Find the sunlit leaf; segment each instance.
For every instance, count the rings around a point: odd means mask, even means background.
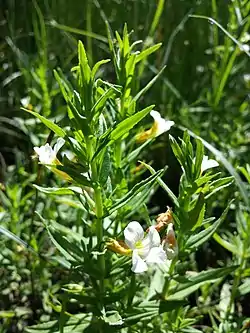
[[[28,110],[28,109],[23,108],[21,109],[33,115],[39,119],[42,123],[56,134],[61,137],[63,137],[67,134],[66,133],[64,130],[54,123],[41,115],[39,113]]]

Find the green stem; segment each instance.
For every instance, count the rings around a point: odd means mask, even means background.
[[[35,306],[37,294],[35,286],[35,271],[34,262],[31,257],[31,252],[29,255],[28,265],[30,272],[30,277],[31,291],[32,297],[31,302],[31,306],[34,318],[36,318],[37,314],[36,309],[36,304]],[[37,207],[38,201],[38,191],[36,188],[35,193],[35,197],[32,209],[31,222],[30,221],[29,236],[28,245],[32,247],[32,241],[34,237],[35,231],[35,222],[34,224],[35,216],[35,212]],[[36,163],[37,167],[37,171],[36,184],[40,185],[41,177],[41,170],[40,166]]]
[[[66,306],[66,298],[63,296],[61,305],[62,304],[59,320],[59,329],[60,333],[64,333],[64,329],[66,318],[65,314]]]
[[[177,261],[177,257],[173,258],[169,269],[168,276],[166,277],[162,292],[162,294],[163,298],[166,298],[167,293],[169,289],[171,278],[174,272],[175,266]]]
[[[98,243],[99,245],[102,243],[103,239],[103,206],[102,191],[100,186],[98,183],[98,176],[97,165],[95,160],[92,160],[94,149],[93,151],[93,146],[90,138],[86,139],[87,150],[89,151],[89,158],[91,162],[90,164],[92,175],[92,179],[95,184],[94,189],[94,199],[96,207],[95,206],[96,212],[96,231]],[[104,289],[104,285],[105,263],[105,259],[103,255],[99,255],[101,256],[98,256],[99,266],[101,270],[102,273],[100,279],[100,303],[101,309],[103,305],[102,297],[103,299]]]
[[[225,320],[226,321],[227,321],[231,312],[232,307],[235,300],[236,295],[238,290],[238,287],[240,283],[242,273],[244,269],[245,263],[245,245],[243,251],[240,262],[240,265],[238,271],[235,275],[234,278],[231,295],[230,296],[230,301],[226,311]]]

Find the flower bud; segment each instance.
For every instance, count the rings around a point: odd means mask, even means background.
[[[164,251],[165,249],[167,256],[167,258],[170,260],[174,258],[174,257],[178,255],[178,245],[175,237],[175,233],[173,227],[173,223],[170,223],[168,226],[166,237],[164,238],[162,243]]]
[[[130,256],[132,254],[132,250],[127,246],[125,242],[121,241],[122,240],[109,239],[109,240],[106,244],[107,248],[112,251],[116,253],[118,253],[124,255]]]
[[[71,177],[65,172],[54,167],[50,167],[51,171],[58,175],[59,176],[63,179],[70,182],[73,180],[72,177]]]
[[[138,143],[142,143],[146,141],[154,136],[153,133],[153,132],[150,128],[149,130],[142,132],[138,134],[137,134],[136,138],[136,142]]]

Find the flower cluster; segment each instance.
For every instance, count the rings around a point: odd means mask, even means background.
[[[107,243],[107,248],[116,253],[132,257],[132,271],[135,273],[142,273],[147,271],[149,265],[154,264],[164,264],[168,260],[172,260],[178,253],[178,246],[175,235],[173,223],[172,210],[168,207],[167,211],[159,215],[156,220],[156,225],[148,228],[145,235],[142,227],[137,221],[133,221],[128,224],[124,231],[124,241],[112,239]],[[39,162],[68,181],[72,181],[72,178],[64,172],[56,168],[57,166],[61,166],[62,164],[57,157],[58,152],[64,144],[66,140],[59,138],[53,148],[47,143],[43,146],[39,147],[33,147],[39,159]],[[151,111],[150,114],[154,120],[153,126],[148,130],[138,134],[136,137],[137,142],[143,142],[158,136],[167,131],[174,125],[174,122],[165,119],[156,111]],[[218,162],[209,158],[204,155],[201,166],[201,173],[208,169],[218,166]],[[160,234],[163,235],[161,240]],[[195,158],[192,162],[195,163]]]
[[[132,256],[132,266],[131,270],[135,273],[142,273],[148,270],[148,266],[155,264],[164,264],[167,260],[171,260],[178,252],[178,248],[173,229],[173,224],[171,223],[168,225],[172,227],[168,229],[165,237],[162,242],[159,234],[157,230],[157,225],[149,227],[147,234],[144,237],[144,231],[140,224],[136,221],[131,221],[127,226],[124,231],[124,236],[125,242],[119,241],[112,239],[107,243],[107,248],[117,253],[124,255]]]

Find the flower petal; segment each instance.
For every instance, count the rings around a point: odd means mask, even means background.
[[[65,140],[64,139],[60,137],[59,139],[58,137],[56,144],[55,144],[53,149],[56,156],[58,152],[65,143]]]
[[[154,110],[153,109],[150,113],[150,114],[156,122],[157,121],[158,121],[162,119],[162,118],[159,112]]]
[[[167,120],[162,117],[161,116],[159,112],[152,110],[150,113],[150,114],[154,119],[155,123],[153,127],[154,136],[158,136],[164,133],[165,132],[169,131],[171,127],[175,124],[173,121]]]
[[[136,244],[137,242],[142,240],[144,236],[144,232],[143,229],[140,224],[136,221],[131,221],[127,226],[124,231],[124,235],[126,244],[130,247],[128,248],[134,249],[136,248]]]
[[[35,152],[38,154],[39,159],[40,163],[45,164],[53,164],[56,158],[56,155],[50,145],[47,143],[46,145],[39,147],[34,147]]]
[[[158,264],[162,264],[166,262],[167,258],[166,254],[161,245],[157,247],[151,248],[151,249],[148,255],[145,259],[148,264],[154,264],[154,263]]]
[[[132,260],[132,266],[131,270],[135,273],[142,273],[146,271],[147,271],[148,267],[144,260],[138,255],[138,251],[136,250],[133,251]]]
[[[149,250],[150,252],[151,248],[156,247],[160,245],[160,238],[159,234],[153,225],[149,229],[148,233],[141,243],[141,247],[139,250],[139,254],[142,258],[146,258],[149,253]]]
[[[164,123],[162,120],[161,123],[159,125],[159,133],[161,134],[170,130],[170,129],[175,123],[176,122],[164,119]]]
[[[206,170],[211,168],[219,166],[219,164],[216,160],[212,159],[209,159],[207,155],[204,155],[203,158],[201,165],[201,173]],[[195,163],[195,157],[193,160],[193,163]]]
[[[219,166],[219,164],[216,160],[210,159],[207,158],[209,157],[205,155],[203,158],[201,166],[201,172],[202,172],[208,169]]]
[[[41,148],[36,146],[36,147],[33,148],[37,155],[39,156],[40,154],[40,150]]]
[[[155,247],[159,246],[161,241],[160,236],[158,232],[155,228],[155,226],[151,226],[150,228],[149,226],[149,230],[148,234],[150,238],[151,247]]]

